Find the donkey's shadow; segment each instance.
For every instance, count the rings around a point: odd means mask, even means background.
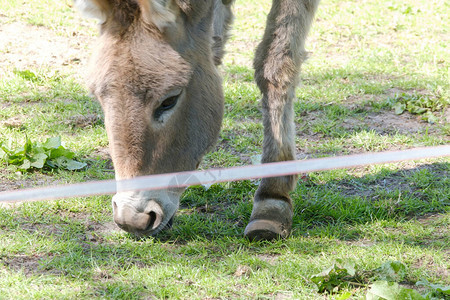
[[[295,209],[292,237],[315,235],[322,227],[338,226],[343,239],[356,238],[353,227],[381,220],[403,220],[418,219],[428,214],[444,212],[446,206],[450,205],[450,196],[448,192],[450,169],[450,162],[437,162],[430,164],[423,164],[413,168],[392,171],[388,168],[381,168],[380,171],[362,176],[349,175],[344,178],[325,182],[313,176],[302,176],[298,183],[297,189],[292,193]],[[213,186],[209,189],[197,186],[187,190],[181,200],[180,210],[176,215],[172,226],[161,232],[155,237],[135,237],[128,234],[130,238],[141,240],[150,238],[162,243],[186,244],[193,240],[204,239],[209,240],[229,238],[242,239],[244,229],[251,213],[253,195],[257,187],[257,181],[242,181]]]

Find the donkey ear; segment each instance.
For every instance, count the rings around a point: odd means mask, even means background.
[[[141,9],[142,15],[145,22],[154,24],[161,31],[175,23],[179,10],[174,0],[138,0],[139,5]]]
[[[108,15],[110,11],[110,7],[107,0],[74,0],[74,5],[79,12],[86,18],[93,18],[98,20],[99,24],[105,23]]]

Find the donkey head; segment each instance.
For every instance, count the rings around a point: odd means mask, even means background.
[[[100,36],[90,64],[88,87],[101,104],[105,115],[105,123],[117,180],[121,180],[143,175],[193,170],[197,167],[205,153],[214,145],[220,129],[223,112],[223,97],[221,81],[214,64],[212,52],[212,28],[214,4],[212,0],[199,1],[187,0],[75,0],[75,4],[83,14],[100,20]],[[177,210],[182,189],[168,189],[159,191],[144,191],[116,194],[112,199],[114,220],[120,228],[138,235],[155,234],[167,225]]]

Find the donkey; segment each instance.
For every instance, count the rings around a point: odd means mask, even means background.
[[[105,117],[105,122],[116,179],[121,180],[144,175],[193,170],[197,168],[206,152],[215,145],[221,126],[224,99],[221,78],[216,68],[221,62],[233,17],[232,10],[233,0],[74,0],[75,5],[85,16],[97,19],[100,25],[100,36],[89,67],[88,87],[101,104]],[[304,45],[319,0],[273,0],[263,38],[256,50],[254,61],[256,83],[261,91],[264,131],[262,163],[295,160],[295,133],[293,105],[300,67],[306,56]],[[166,190],[117,193],[112,200],[114,222],[123,230],[138,235],[154,235],[170,225],[178,207],[182,189],[172,188]],[[293,208],[289,193],[294,189],[297,179],[296,175],[262,179],[256,192],[251,217],[244,233],[249,239],[256,240],[288,237],[292,226]]]

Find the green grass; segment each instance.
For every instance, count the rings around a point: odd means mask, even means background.
[[[337,295],[319,294],[310,277],[327,268],[337,259],[354,260],[359,270],[370,271],[391,260],[406,264],[407,272],[399,281],[403,286],[412,287],[420,279],[449,286],[450,161],[447,157],[420,161],[368,166],[347,170],[335,170],[302,175],[292,196],[296,205],[292,236],[282,241],[251,243],[242,237],[251,212],[252,198],[259,180],[190,187],[183,195],[173,228],[154,238],[137,239],[117,229],[112,222],[110,196],[102,196],[30,203],[0,208],[0,299],[161,299],[335,299]],[[310,57],[303,67],[295,105],[297,134],[296,145],[299,159],[449,144],[450,137],[448,61],[449,5],[444,1],[330,1],[322,1],[307,44]],[[61,136],[65,147],[75,152],[89,167],[79,172],[57,170],[19,172],[12,166],[0,165],[0,190],[114,178],[110,162],[103,152],[108,143],[99,104],[91,99],[81,79],[86,63],[82,54],[81,63],[55,64],[35,63],[11,42],[0,49],[0,55],[23,54],[23,62],[0,58],[0,141],[21,145],[27,138],[42,141],[51,136]],[[270,1],[241,0],[235,4],[236,19],[226,58],[221,69],[224,78],[225,112],[223,127],[216,149],[205,157],[201,169],[249,164],[260,155],[263,140],[258,90],[253,82],[252,55],[262,33]],[[20,23],[58,40],[80,38],[79,42],[88,52],[91,39],[96,33],[95,22],[82,20],[64,1],[1,1],[0,27]],[[434,113],[438,121],[432,125],[407,112],[397,116],[393,109],[397,99],[420,99],[430,102],[441,101],[446,107]],[[348,286],[338,293],[350,292],[353,299],[364,299],[370,281],[360,286]]]

